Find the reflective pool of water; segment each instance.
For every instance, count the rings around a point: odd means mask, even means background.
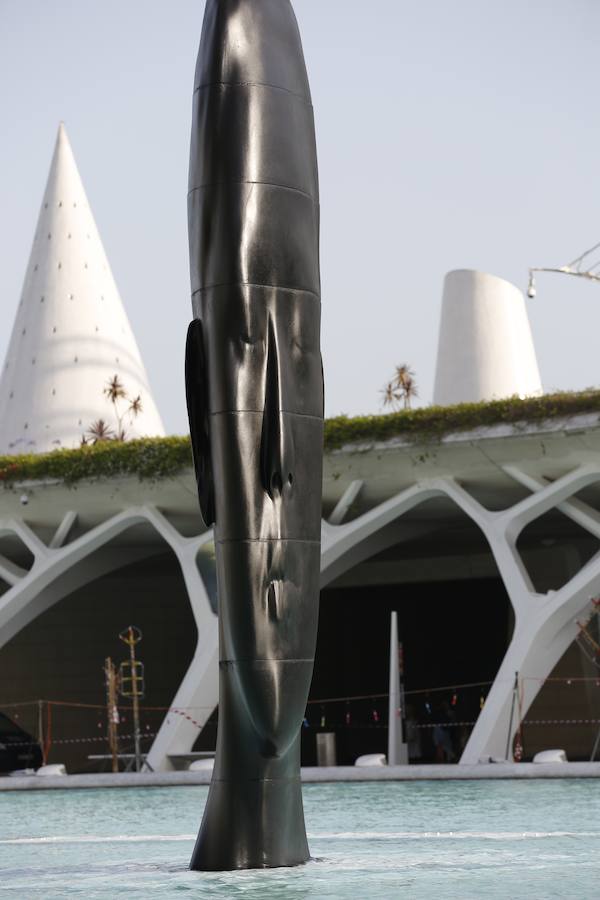
[[[313,861],[297,869],[224,873],[191,873],[187,868],[208,788],[190,787],[19,792],[0,793],[0,896],[30,900],[79,897],[94,900],[120,898],[220,898],[252,900],[299,900],[303,898],[369,900],[400,898],[439,900],[458,898],[572,898],[576,900],[600,898],[600,783],[593,779],[572,780],[419,782],[308,785],[304,789],[306,818]]]

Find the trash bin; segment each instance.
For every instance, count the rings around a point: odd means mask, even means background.
[[[333,732],[323,732],[316,735],[317,764],[319,767],[332,766],[336,766],[336,734]]]

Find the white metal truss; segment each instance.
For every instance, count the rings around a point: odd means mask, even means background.
[[[585,487],[600,480],[600,466],[584,464],[551,484],[514,466],[505,467],[505,472],[533,493],[507,510],[491,511],[483,507],[454,480],[446,477],[421,481],[350,522],[342,522],[359,490],[357,482],[349,486],[352,496],[342,497],[333,518],[338,524],[323,521],[321,583],[323,587],[397,538],[389,529],[401,522],[403,516],[433,497],[444,496],[454,503],[478,526],[488,542],[515,613],[514,634],[460,762],[469,765],[483,758],[504,756],[519,724],[514,720],[509,734],[510,709],[515,673],[519,672],[523,687],[521,714],[525,715],[543,683],[577,634],[576,619],[586,612],[593,597],[600,591],[600,553],[593,557],[561,589],[542,594],[535,591],[515,544],[524,526],[555,507],[593,535],[600,539],[600,514],[573,496]],[[198,631],[198,642],[193,658],[150,751],[148,761],[154,770],[170,768],[170,755],[187,753],[218,702],[218,623],[196,561],[201,547],[212,540],[212,532],[190,538],[182,536],[154,506],[146,505],[127,509],[72,542],[64,544],[75,516],[68,512],[49,545],[44,544],[21,519],[0,520],[0,535],[15,534],[34,556],[29,572],[0,556],[0,577],[11,587],[0,599],[0,647],[51,605],[78,588],[114,568],[110,556],[96,553],[123,532],[142,521],[152,526],[177,555]],[[485,610],[481,610],[482,640],[485,640]],[[139,557],[150,553],[139,548]]]

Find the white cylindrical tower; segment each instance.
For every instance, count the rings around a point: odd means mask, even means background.
[[[65,130],[61,122],[20,301],[0,381],[0,454],[44,451],[78,446],[83,436],[102,419],[110,435],[119,431],[114,408],[104,390],[115,375],[128,396],[117,401],[121,424],[127,438],[164,435],[164,429],[152,395],[140,353],[106,257]],[[135,416],[127,412],[128,403],[140,397],[141,411]]]
[[[530,326],[523,296],[520,290],[508,281],[492,275],[472,270],[454,270],[445,275],[433,403],[442,405],[498,399],[516,395],[521,397],[541,395],[542,388]]]

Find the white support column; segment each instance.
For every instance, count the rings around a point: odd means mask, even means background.
[[[592,597],[600,588],[600,558],[595,558],[558,592],[549,594],[537,610],[532,610],[529,617],[522,620],[514,635],[487,699],[461,759],[461,763],[470,764],[489,756],[504,757],[507,744],[511,747],[519,723],[514,717],[509,735],[510,706],[515,673],[518,672],[522,687],[521,713],[524,717],[546,678],[577,635],[576,618],[586,610]]]
[[[69,535],[77,520],[78,514],[74,511],[68,511],[63,518],[50,542],[49,547],[52,549],[56,549],[62,547],[67,540]]]
[[[329,524],[335,526],[341,525],[351,506],[358,497],[364,484],[364,480],[353,480],[350,484],[336,505],[329,518]]]
[[[324,586],[356,564],[356,549],[406,512],[441,492],[432,482],[428,482],[412,486],[347,524],[333,526],[323,520],[322,525],[321,578],[321,586]]]
[[[551,484],[533,483],[530,476],[514,474],[535,492],[508,510],[488,511],[452,479],[434,479],[416,484],[349,523],[334,525],[323,521],[321,579],[325,586],[390,537],[389,528],[406,513],[435,496],[444,495],[456,504],[484,532],[515,612],[514,636],[460,762],[471,763],[484,756],[503,756],[507,744],[511,694],[516,670],[525,679],[522,711],[524,715],[545,679],[577,633],[575,618],[584,612],[592,595],[600,590],[600,558],[595,557],[558,592],[541,595],[535,592],[515,545],[524,525],[553,508],[559,508],[595,536],[600,536],[600,516],[572,496],[587,485],[600,480],[600,469],[587,464]],[[63,543],[74,521],[64,519],[50,547],[46,547],[22,520],[0,521],[0,534],[16,534],[35,557],[28,573],[0,558],[0,576],[12,586],[0,599],[0,647],[49,606],[102,571],[110,571],[110,558],[94,557],[95,551],[106,547],[119,534],[139,522],[150,523],[176,553],[182,571],[198,631],[198,644],[194,656],[147,758],[153,769],[170,768],[169,754],[189,752],[199,732],[218,702],[218,624],[196,561],[201,546],[213,539],[210,533],[194,538],[185,538],[152,506],[129,509],[68,544]]]
[[[581,527],[600,539],[600,514],[586,503],[576,498],[571,499],[557,504],[556,508]],[[539,478],[524,472],[515,466],[503,466],[503,470],[516,481],[529,489],[532,493],[536,493],[552,484],[547,479]]]
[[[17,535],[34,555],[33,565],[0,599],[0,648],[24,627],[68,593],[87,582],[90,577],[84,570],[94,552],[107,546],[113,538],[137,523],[148,519],[144,508],[132,508],[112,518],[65,547],[53,549],[46,547],[24,522],[13,520],[0,523],[0,533]],[[110,563],[105,563],[102,571],[110,571]],[[99,577],[95,569],[92,577]]]
[[[518,536],[528,523],[553,508],[560,508],[593,534],[600,536],[600,517],[571,496],[587,485],[600,480],[600,468],[586,464],[553,483],[540,486],[539,490],[507,510],[491,511],[484,508],[452,479],[435,479],[415,485],[348,524],[335,526],[323,522],[322,584],[325,585],[355,564],[359,547],[400,516],[434,496],[446,495],[482,530],[488,542],[515,613],[515,628],[512,640],[461,759],[461,763],[470,764],[488,756],[504,756],[507,740],[511,743],[519,722],[513,721],[512,734],[508,735],[509,718],[515,672],[519,671],[523,683],[521,712],[524,716],[542,684],[577,634],[576,617],[584,612],[591,598],[600,588],[600,559],[594,558],[557,593],[537,594],[516,547]]]
[[[48,549],[45,545],[24,521],[17,519],[10,519],[6,520],[0,520],[0,536],[3,534],[12,534],[17,536],[32,554],[34,557],[34,565],[40,560],[44,558],[48,555]]]
[[[0,555],[0,576],[9,586],[15,586],[27,573],[27,571],[2,555]]]
[[[189,753],[202,729],[218,704],[218,661],[219,657],[218,638],[218,619],[213,611],[207,591],[196,562],[200,548],[214,539],[212,531],[192,539],[182,538],[157,511],[153,510],[154,522],[165,538],[170,528],[169,542],[177,556],[180,564],[198,633],[198,639],[194,656],[171,704],[147,757],[148,766],[155,771],[174,768],[169,758],[172,755]],[[163,520],[161,526],[158,517]]]
[[[524,526],[552,508],[560,508],[590,531],[597,534],[597,522],[593,515],[584,516],[579,501],[568,499],[583,487],[600,479],[600,470],[591,466],[582,466],[553,483],[539,486],[537,492],[509,509],[495,515],[495,526],[488,535],[495,557],[503,556],[504,564],[501,573],[516,614],[515,628],[512,640],[461,759],[461,763],[471,764],[489,756],[504,757],[507,744],[510,748],[519,724],[515,716],[509,735],[510,710],[515,673],[518,672],[522,686],[521,699],[521,715],[526,714],[546,678],[577,635],[576,617],[584,612],[592,597],[600,588],[600,557],[596,556],[558,591],[540,595],[530,589],[518,588],[518,572],[522,575],[524,567],[516,548],[516,541]]]
[[[185,538],[152,506],[131,508],[113,517],[66,546],[46,547],[24,522],[16,520],[0,521],[0,534],[17,535],[35,557],[30,571],[21,571],[7,560],[0,560],[0,576],[13,586],[0,598],[0,648],[24,627],[65,596],[114,568],[109,554],[98,555],[97,551],[107,548],[112,540],[135,524],[146,521],[160,534],[178,557],[198,632],[198,640],[193,659],[173,701],[173,708],[179,711],[167,715],[150,751],[149,760],[154,769],[169,768],[168,753],[189,751],[202,727],[218,703],[218,635],[217,616],[213,613],[209,598],[196,564],[196,557],[201,546],[213,539],[210,532],[195,538]],[[65,518],[57,534],[65,540],[73,521]],[[147,555],[142,549],[137,558]]]
[[[587,464],[576,468],[561,478],[547,485],[509,509],[498,514],[505,524],[507,538],[515,541],[525,526],[538,517],[556,507],[582,489],[600,479],[600,471],[598,467]]]

